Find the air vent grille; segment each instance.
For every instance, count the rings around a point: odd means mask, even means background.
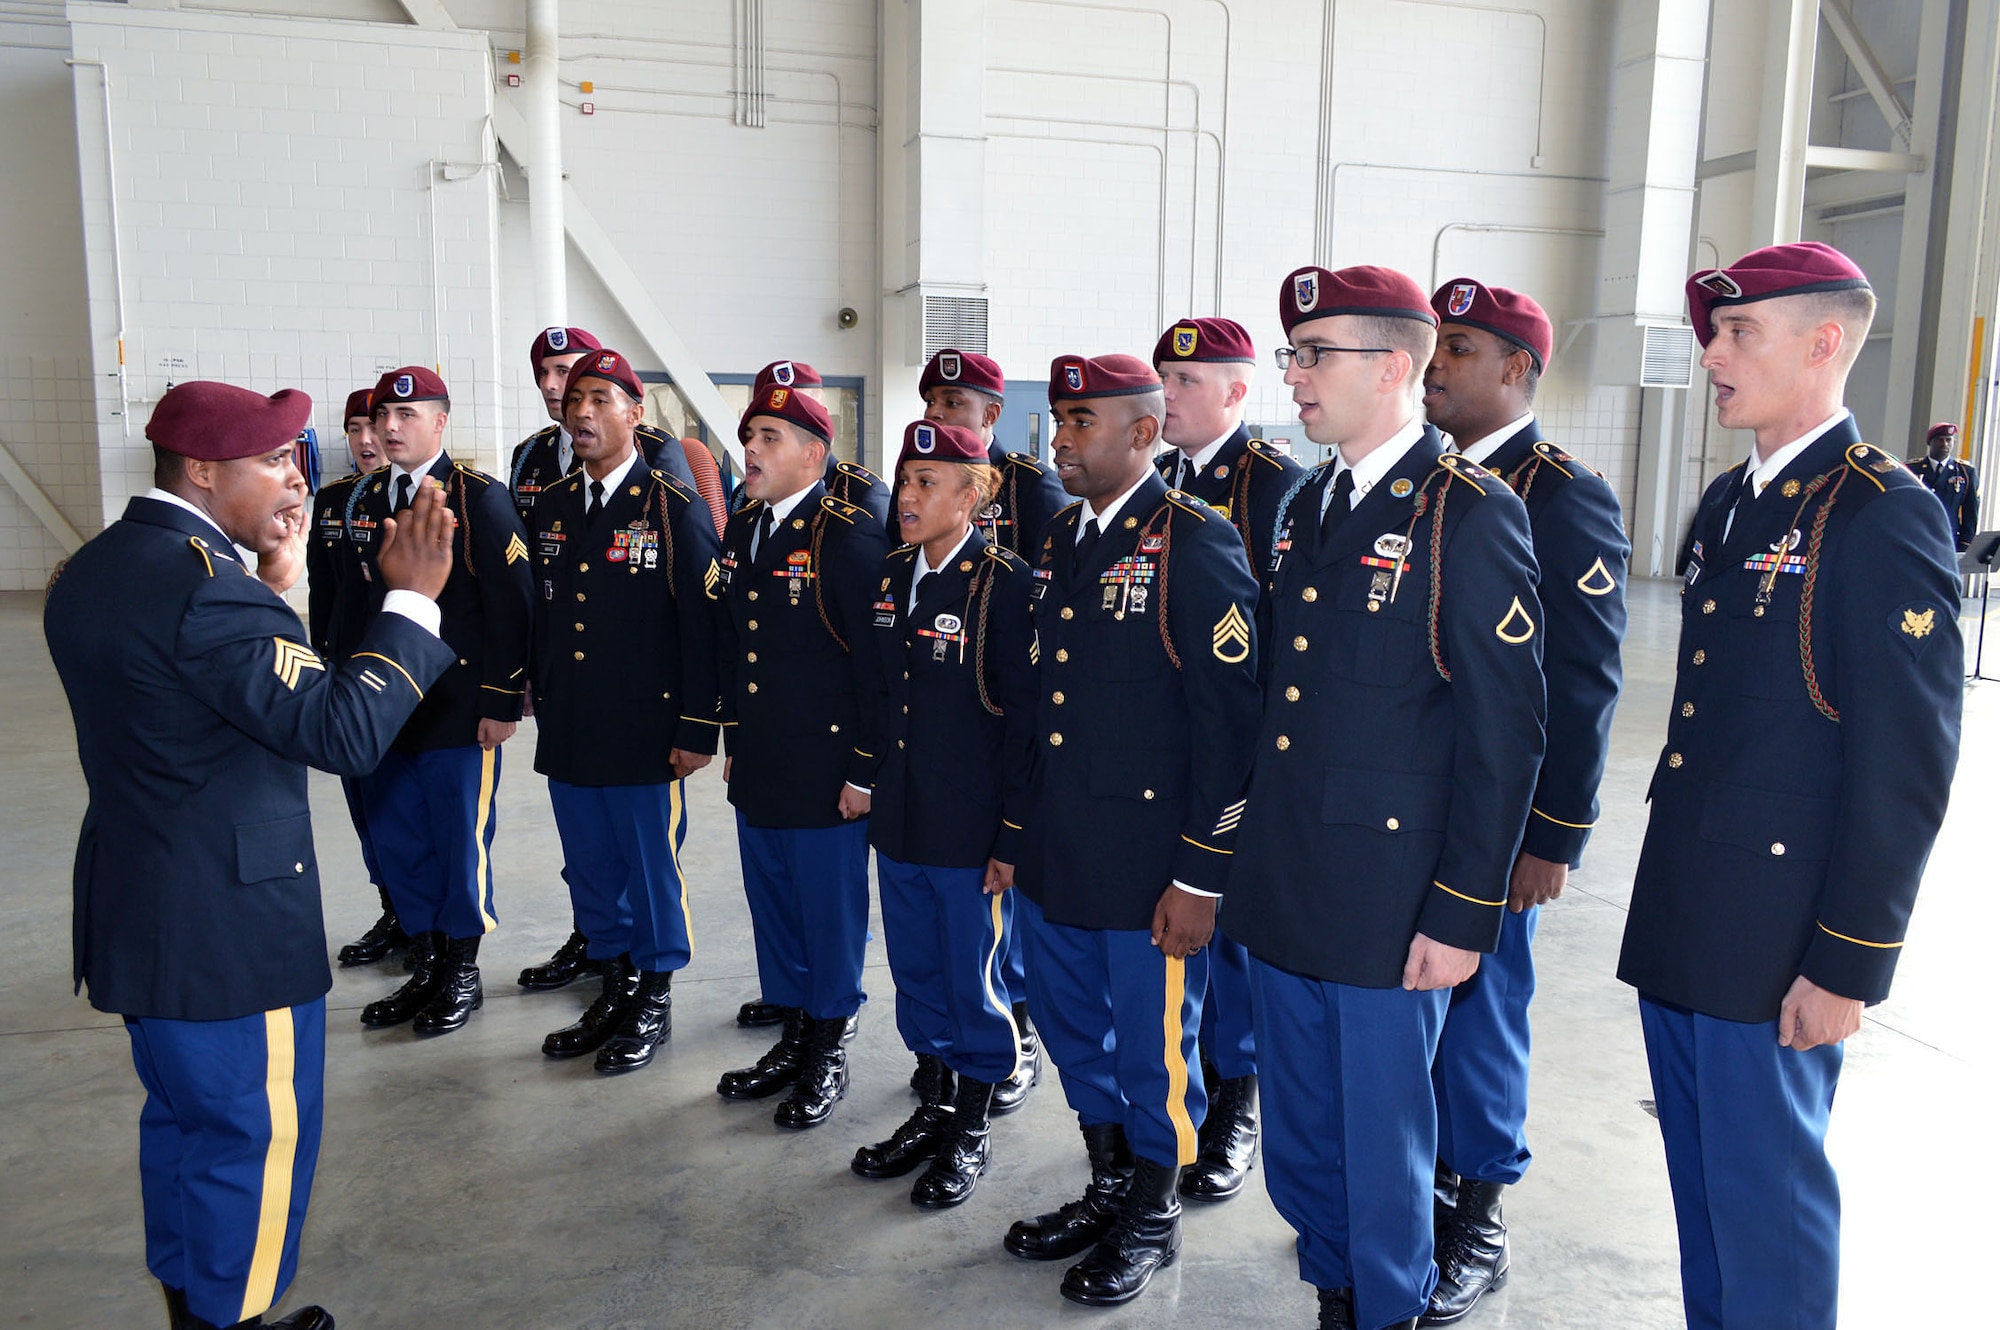
[[[988,300],[983,297],[959,297],[926,295],[923,299],[923,356],[926,362],[940,350],[948,348],[984,354],[988,351]]]
[[[1695,359],[1694,330],[1690,326],[1662,325],[1646,325],[1643,330],[1643,345],[1641,371],[1641,386],[1686,389],[1691,384]]]

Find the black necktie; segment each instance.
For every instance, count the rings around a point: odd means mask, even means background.
[[[1746,467],[1739,490],[1724,529],[1724,540],[1728,539],[1733,532],[1734,526],[1747,519],[1749,513],[1757,497],[1756,486]]]
[[[764,544],[769,540],[774,528],[774,512],[767,505],[760,516],[750,556],[754,561],[758,556]]]
[[[1100,536],[1100,532],[1096,518],[1091,518],[1085,523],[1075,548],[1075,565],[1080,568],[1086,564],[1092,551]]]
[[[936,571],[932,570],[917,578],[913,586],[910,600],[910,604],[913,608],[921,599],[925,585],[936,577]]]
[[[395,504],[395,511],[399,512],[408,507],[412,500],[412,491],[413,481],[411,475],[406,473],[397,478],[397,488]]]
[[[1178,455],[1174,484],[1174,488],[1185,491],[1188,477],[1189,465],[1189,457],[1183,452]]]
[[[586,515],[587,523],[594,523],[600,514],[604,505],[604,488],[601,480],[593,480],[590,485],[590,496]]]

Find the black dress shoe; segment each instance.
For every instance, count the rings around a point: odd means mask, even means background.
[[[301,1308],[278,1322],[253,1322],[249,1324],[261,1324],[273,1330],[335,1330],[335,1319],[323,1308],[315,1305]]]
[[[1066,1299],[1085,1305],[1110,1306],[1127,1303],[1142,1293],[1156,1271],[1176,1262],[1182,1246],[1178,1192],[1180,1167],[1140,1158],[1136,1166],[1115,1222],[1084,1259],[1067,1271],[1059,1289]]]
[[[1082,1196],[1052,1212],[1012,1224],[1004,1239],[1005,1248],[1017,1256],[1029,1260],[1058,1260],[1074,1256],[1092,1247],[1113,1224],[1134,1166],[1122,1125],[1083,1125],[1082,1132],[1090,1162],[1091,1178]]]
[[[878,1180],[905,1176],[937,1154],[942,1137],[948,1132],[952,1109],[943,1102],[947,1096],[946,1083],[951,1074],[939,1056],[919,1053],[912,1081],[921,1101],[917,1109],[887,1140],[858,1148],[849,1168],[860,1177]]]
[[[1357,1330],[1353,1302],[1353,1292],[1351,1288],[1328,1289],[1321,1287],[1318,1291],[1318,1330]]]
[[[449,938],[444,945],[443,979],[436,993],[412,1021],[413,1032],[421,1036],[432,1036],[454,1031],[466,1025],[471,1013],[484,1004],[480,972],[476,963],[481,938]]]
[[[1507,1234],[1501,1215],[1502,1185],[1461,1178],[1458,1185],[1457,1204],[1437,1253],[1439,1279],[1420,1321],[1424,1325],[1451,1325],[1467,1316],[1482,1296],[1506,1284],[1510,1264]]]
[[[588,973],[601,972],[604,963],[590,961],[588,957],[588,943],[581,933],[574,930],[568,938],[545,963],[523,969],[516,978],[518,986],[534,991],[551,991],[561,989]]]
[[[169,1315],[169,1330],[189,1330],[190,1316],[184,1290],[162,1283],[162,1291],[166,1302]]]
[[[929,1209],[953,1208],[969,1199],[990,1162],[990,1103],[994,1086],[961,1076],[958,1080],[955,1100],[930,1167],[918,1178],[911,1191],[912,1204]]]
[[[643,972],[639,973],[637,989],[616,1031],[597,1053],[594,1070],[603,1074],[615,1074],[643,1068],[651,1062],[659,1045],[670,1037],[672,1026],[671,972]]]
[[[547,1035],[542,1045],[544,1055],[554,1058],[570,1058],[598,1050],[614,1035],[638,986],[639,974],[631,965],[629,955],[622,955],[604,963],[602,988],[599,995],[574,1024]]]
[[[342,946],[336,956],[339,966],[347,968],[376,963],[384,958],[393,950],[409,946],[409,939],[392,909],[387,909],[356,941]]]
[[[740,1004],[735,1023],[744,1028],[758,1028],[782,1024],[791,1009],[777,1004],[769,1003],[760,999]]]
[[[765,1099],[797,1081],[806,1056],[806,1017],[801,1009],[788,1007],[783,1032],[778,1042],[752,1066],[726,1072],[718,1080],[717,1093],[728,1100]]]
[[[413,936],[408,953],[413,963],[411,977],[391,994],[364,1007],[359,1018],[363,1025],[372,1028],[390,1027],[410,1021],[436,996],[444,982],[446,970],[443,957],[444,939],[441,933],[427,932]]]
[[[1258,1139],[1258,1082],[1255,1074],[1220,1080],[1202,1127],[1203,1138],[1196,1162],[1182,1172],[1179,1194],[1191,1200],[1217,1203],[1235,1196],[1243,1189],[1255,1156]]]
[[[1020,1049],[1015,1071],[1007,1080],[996,1085],[990,1108],[991,1115],[997,1117],[1011,1114],[1023,1106],[1030,1090],[1038,1083],[1041,1069],[1041,1053],[1038,1036],[1029,1023],[1024,1003],[1017,1003],[1014,1008]]]
[[[806,1058],[791,1092],[775,1111],[773,1121],[780,1128],[800,1130],[816,1127],[826,1121],[835,1105],[846,1093],[849,1081],[846,1040],[851,1018],[808,1019],[808,1045]]]

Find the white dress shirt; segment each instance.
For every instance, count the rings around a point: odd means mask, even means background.
[[[1176,469],[1170,483],[1176,488],[1185,490],[1187,481],[1193,480],[1202,473],[1236,432],[1236,426],[1232,426],[1210,443],[1191,455],[1177,449]]]
[[[1338,454],[1334,474],[1322,498],[1322,517],[1330,504],[1334,488],[1342,471],[1352,471],[1354,487],[1349,497],[1350,510],[1360,502],[1402,459],[1423,436],[1426,422],[1420,417],[1414,417],[1391,437],[1352,466],[1347,463],[1344,454]]]
[[[1507,425],[1467,446],[1461,446],[1458,450],[1466,460],[1483,466],[1488,458],[1501,446],[1536,420],[1534,413],[1530,411]]]

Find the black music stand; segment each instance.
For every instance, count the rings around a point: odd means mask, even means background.
[[[1967,550],[1959,555],[1959,571],[1963,577],[1981,577],[1981,616],[1975,655],[1975,669],[1967,678],[1971,681],[1983,681],[1983,644],[1992,577],[1996,560],[2000,558],[2000,530],[1979,532],[1973,537]]]

